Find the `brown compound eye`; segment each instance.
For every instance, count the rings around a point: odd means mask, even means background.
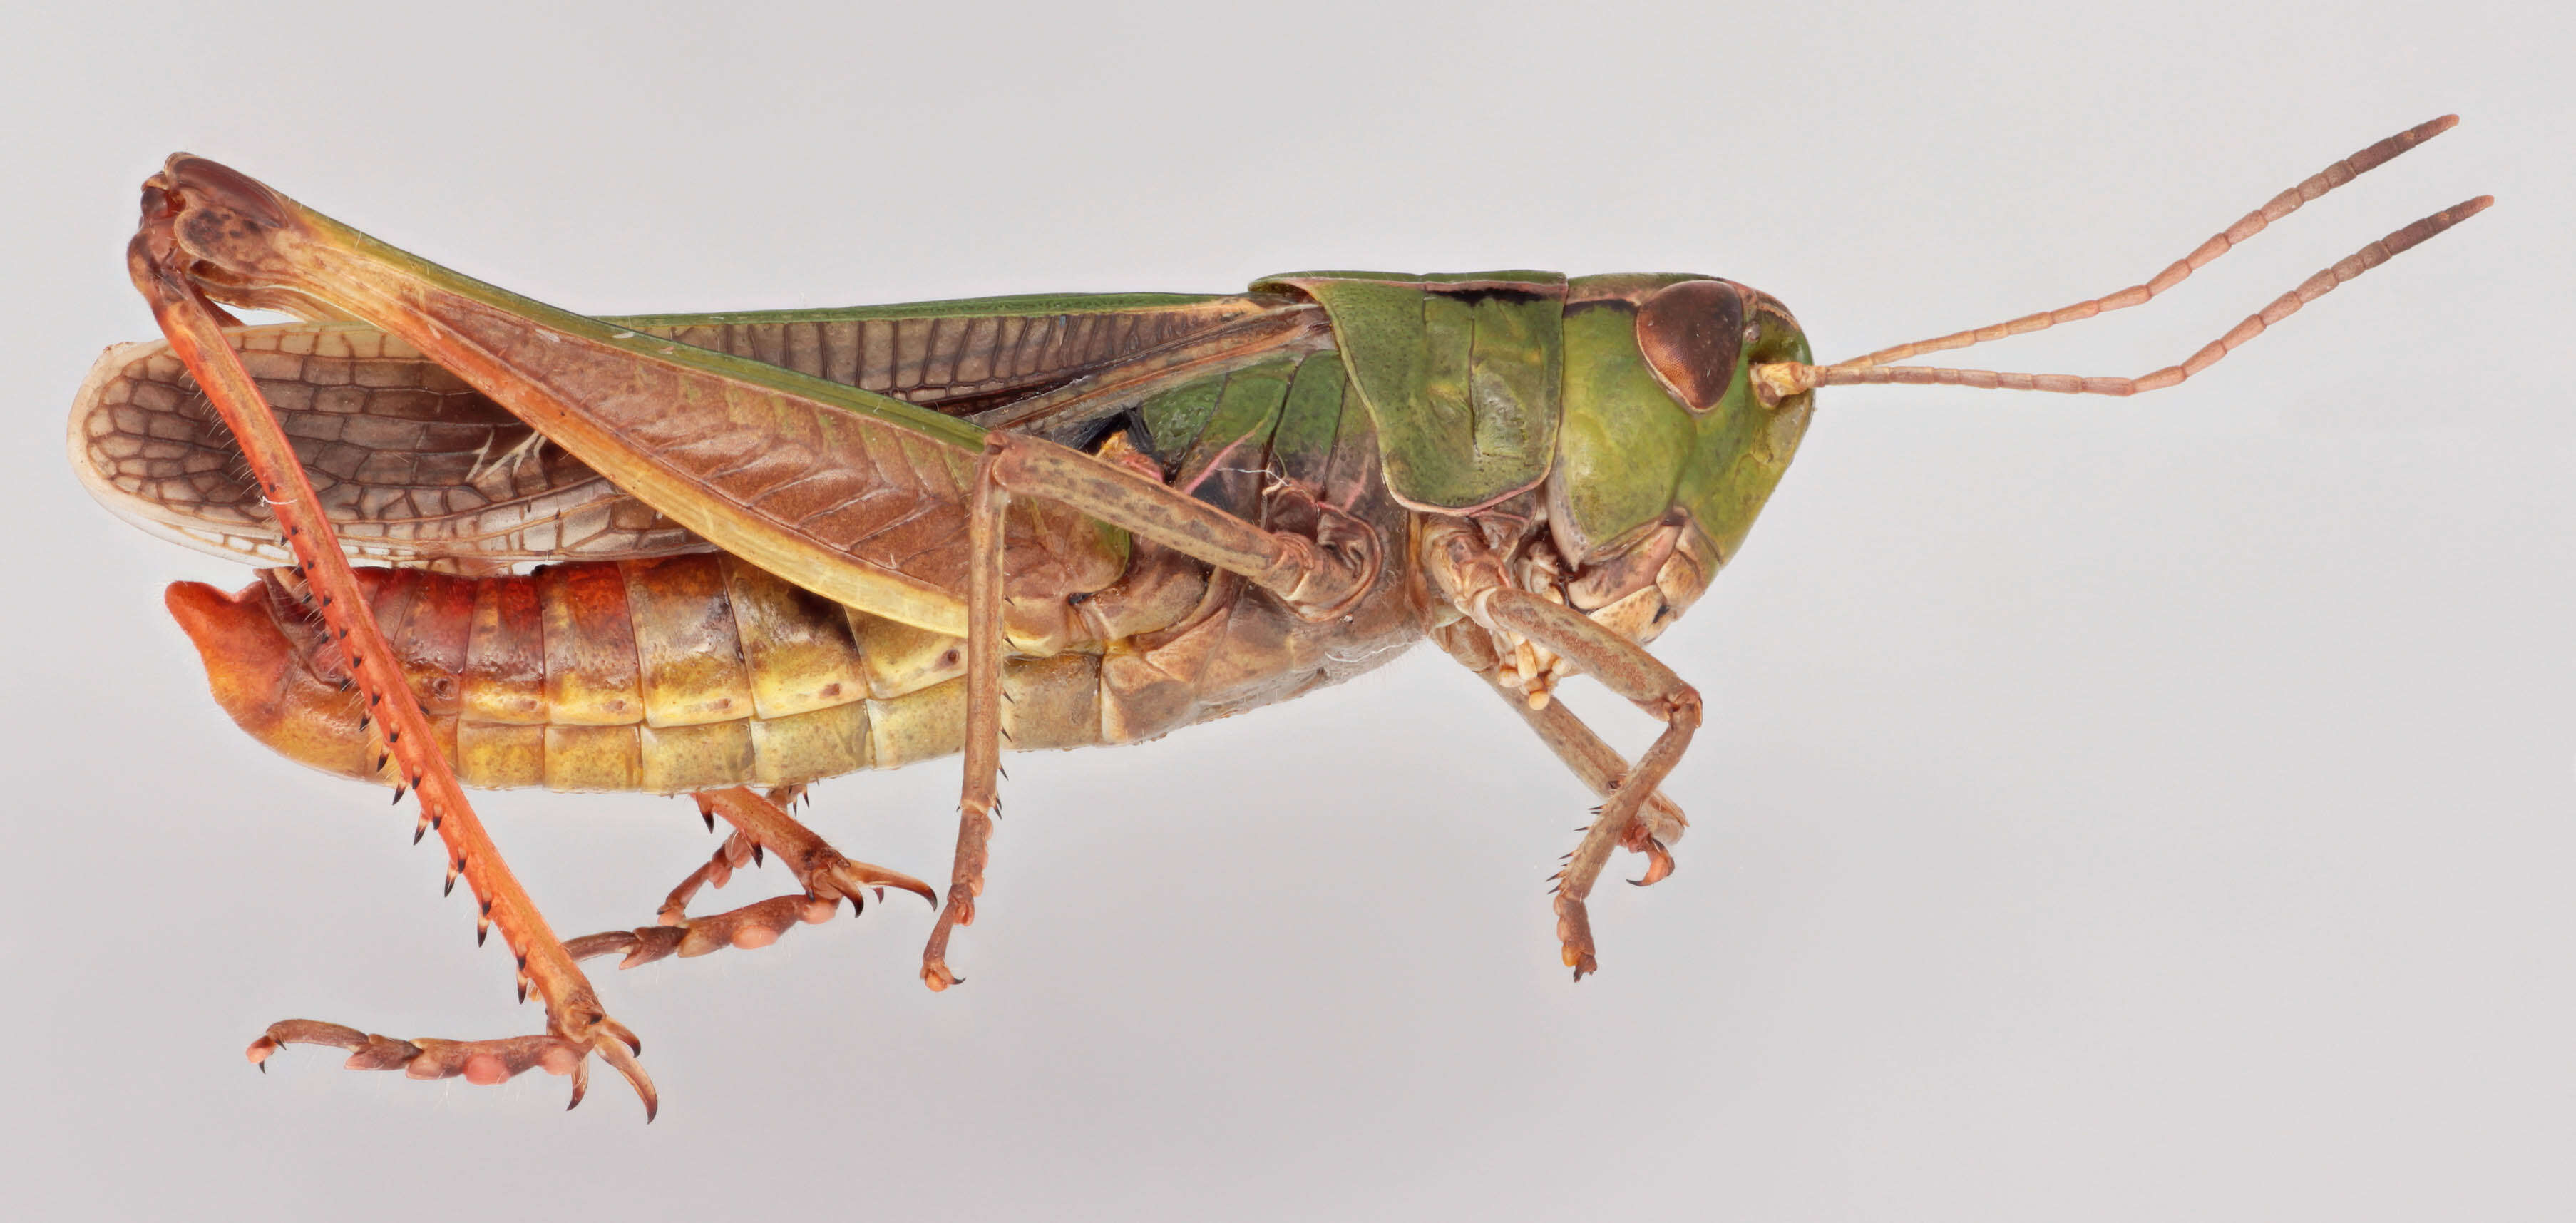
[[[1741,291],[1731,282],[1712,280],[1678,282],[1657,292],[1639,308],[1635,326],[1639,349],[1658,378],[1677,399],[1696,414],[1712,409],[1731,384],[1745,337],[1745,304]]]

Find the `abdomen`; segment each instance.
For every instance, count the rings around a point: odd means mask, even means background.
[[[464,784],[477,787],[674,793],[739,785],[789,785],[867,768],[891,768],[959,751],[964,730],[963,641],[849,611],[720,553],[638,561],[552,565],[525,576],[464,578],[412,569],[358,569],[376,616]],[[1164,604],[1181,592],[1180,614],[1148,632],[1104,634],[1102,643],[1045,657],[1010,657],[1004,668],[1006,747],[1023,751],[1141,741],[1186,724],[1295,696],[1379,664],[1418,633],[1391,590],[1374,593],[1361,614],[1330,625],[1306,625],[1265,595],[1168,557],[1159,572],[1131,573],[1139,600]],[[169,587],[167,605],[201,651],[217,701],[253,737],[299,763],[345,776],[386,781],[359,695],[340,686],[343,662],[275,570],[234,595],[187,581]],[[1116,590],[1103,593],[1104,614],[1115,614]]]

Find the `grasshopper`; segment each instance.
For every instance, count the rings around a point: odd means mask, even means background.
[[[379,243],[223,165],[179,154],[147,182],[128,265],[165,338],[109,350],[76,398],[73,462],[99,499],[157,535],[266,567],[241,593],[179,582],[167,596],[228,714],[290,759],[393,787],[479,902],[478,939],[496,926],[547,1015],[543,1034],[493,1040],[398,1039],[306,1019],[275,1023],[248,1050],[254,1064],[297,1042],[350,1049],[349,1066],[497,1083],[534,1067],[570,1077],[577,1106],[596,1052],[658,1111],[635,1035],[609,1015],[579,963],[613,953],[626,965],[766,943],[895,886],[938,906],[920,974],[934,991],[956,983],[948,949],[984,887],[1002,751],[1138,742],[1355,677],[1426,637],[1497,690],[1602,802],[1553,885],[1561,958],[1578,980],[1598,965],[1584,901],[1616,849],[1646,854],[1645,884],[1667,877],[1685,816],[1658,788],[1700,724],[1701,695],[1645,649],[1736,555],[1808,428],[1818,387],[1897,382],[2124,396],[2179,384],[2342,282],[2489,206],[2484,195],[2410,224],[2319,273],[2180,363],[2129,379],[1901,365],[1905,360],[2140,305],[2297,208],[2454,125],[2449,115],[2374,144],[2276,196],[2143,284],[2058,309],[1820,365],[1786,305],[1762,290],[1705,275],[1307,272],[1262,278],[1243,294],[1022,296],[834,311],[590,319],[509,294]],[[733,832],[645,928],[558,939],[473,813],[467,786],[687,793]],[[843,856],[788,813],[812,781],[963,754],[958,846],[945,888]],[[1552,696],[1557,684],[1588,674],[1663,724],[1641,757],[1627,761]],[[694,918],[690,899],[773,853],[803,892]],[[282,311],[304,322],[244,328],[219,303]]]

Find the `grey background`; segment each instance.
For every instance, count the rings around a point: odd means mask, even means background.
[[[6,369],[21,410],[5,477],[9,918],[0,930],[0,1181],[21,1218],[961,1217],[2034,1219],[2564,1217],[2571,1127],[2571,469],[2568,23],[2539,4],[1945,6],[1077,5],[932,13],[937,6],[202,6],[18,9],[1,56]],[[496,1090],[345,1073],[309,1049],[254,1075],[239,1050],[271,1018],[314,1015],[399,1034],[504,1035],[536,1024],[401,810],[257,750],[215,710],[159,588],[248,575],[151,541],[90,505],[63,468],[61,412],[98,349],[151,331],[119,264],[137,182],[172,148],[221,157],[333,215],[470,273],[588,312],[810,306],[1033,290],[1223,290],[1292,267],[1701,269],[1780,293],[1830,358],[2132,284],[2295,179],[2387,133],[2456,109],[2461,129],[2305,212],[2148,310],[1991,350],[1999,367],[2134,374],[2177,358],[2301,277],[2404,221],[2483,191],[2496,210],[2329,299],[2189,386],[2128,403],[1926,390],[1836,390],[1747,553],[1657,651],[1710,696],[1711,721],[1669,788],[1697,821],[1668,885],[1601,893],[1602,975],[1573,987],[1557,965],[1541,883],[1590,801],[1470,678],[1427,651],[1347,688],[1135,749],[1017,758],[983,922],[959,939],[964,988],[933,997],[913,979],[926,909],[900,902],[745,953],[602,975],[610,1006],[645,1036],[667,1107],[650,1129],[613,1081],[573,1115],[543,1075]],[[482,809],[559,930],[635,925],[710,846],[681,802],[509,794]],[[816,822],[852,854],[938,876],[951,841],[955,772],[944,765],[826,785]],[[1650,729],[1591,690],[1576,699],[1633,748]],[[771,870],[719,894],[732,903],[784,886]]]

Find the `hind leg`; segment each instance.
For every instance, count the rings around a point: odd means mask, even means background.
[[[693,795],[711,830],[719,814],[734,828],[708,861],[671,892],[658,912],[658,925],[591,935],[569,941],[566,948],[576,960],[621,953],[620,968],[631,968],[675,955],[688,958],[731,947],[751,950],[769,945],[798,923],[817,924],[830,919],[845,898],[855,913],[863,908],[863,893],[893,886],[937,903],[937,895],[927,883],[896,871],[848,859],[786,811],[781,799],[793,802],[795,787],[763,796],[743,786]],[[723,887],[737,868],[761,864],[769,854],[777,856],[803,889],[803,894],[775,897],[725,912],[692,918],[686,912],[687,904],[702,887]]]

